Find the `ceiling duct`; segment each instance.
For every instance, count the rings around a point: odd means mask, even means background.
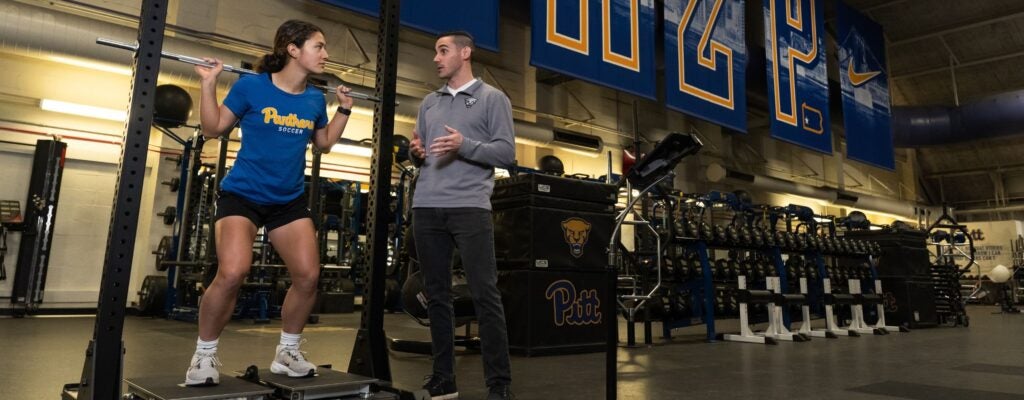
[[[706,179],[710,182],[715,183],[723,181],[740,185],[744,187],[784,194],[789,194],[823,200],[836,205],[845,206],[877,212],[882,212],[905,217],[913,216],[915,207],[913,203],[872,196],[856,193],[856,194],[826,187],[817,187],[762,175],[756,175],[739,172],[716,163],[712,163],[706,167],[705,173]]]
[[[895,147],[917,147],[949,144],[981,139],[987,139],[1024,133],[1024,90],[991,96],[970,102],[957,107],[934,106],[930,107],[894,107],[892,119]]]
[[[556,129],[553,132],[553,138],[552,142],[565,149],[572,150],[577,153],[593,156],[600,155],[604,146],[602,138],[597,136]]]
[[[538,147],[550,147],[553,140],[553,129],[549,126],[545,126],[537,123],[514,120],[514,128],[515,139],[517,143]]]

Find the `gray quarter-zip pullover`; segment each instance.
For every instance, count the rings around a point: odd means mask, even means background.
[[[478,79],[469,88],[452,96],[445,86],[427,95],[422,102],[417,119],[416,130],[427,153],[425,159],[419,164],[420,170],[412,205],[416,208],[447,208],[470,207],[491,209],[490,197],[494,187],[494,167],[507,168],[512,166],[515,160],[513,121],[509,99],[499,90]],[[431,155],[429,148],[434,139],[448,135],[445,125],[452,127],[463,135],[463,141],[458,151],[441,156]]]

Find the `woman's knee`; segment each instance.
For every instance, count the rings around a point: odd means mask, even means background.
[[[316,291],[319,275],[319,269],[314,267],[307,268],[295,268],[290,271],[290,273],[292,284],[292,288],[305,291]]]
[[[226,265],[222,263],[219,267],[217,273],[215,280],[216,283],[222,285],[227,289],[236,290],[242,286],[248,274],[248,266],[232,265]]]

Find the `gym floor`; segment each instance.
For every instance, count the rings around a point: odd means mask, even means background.
[[[776,346],[719,342],[713,344],[703,343],[703,325],[675,331],[671,342],[655,338],[656,345],[619,350],[619,399],[728,399],[751,398],[792,399],[984,399],[989,400],[1024,399],[1024,315],[995,314],[999,308],[971,306],[971,327],[922,329],[908,333],[856,338],[816,339],[807,343],[781,343]],[[33,399],[58,398],[62,384],[79,380],[85,349],[94,328],[93,316],[0,319],[0,349],[9,366],[0,377],[0,385],[5,399]],[[604,399],[604,354],[591,354],[526,358],[513,355],[513,388],[519,399]],[[195,324],[131,316],[125,324],[125,377],[183,372],[195,346]],[[278,339],[279,320],[262,326],[239,320],[230,324],[220,339],[221,373],[242,370],[253,363],[266,368]],[[307,327],[304,349],[316,364],[332,364],[341,371],[347,367],[360,314],[321,315],[321,323]],[[415,388],[430,371],[429,356],[393,352],[390,360],[395,385]],[[457,380],[462,399],[484,399],[485,394],[479,354],[460,353],[457,360]],[[403,314],[386,315],[385,326],[389,336],[427,340],[430,333]],[[736,331],[735,320],[718,321],[720,332]]]

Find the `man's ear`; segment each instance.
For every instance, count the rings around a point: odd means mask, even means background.
[[[462,59],[467,61],[470,60],[473,49],[469,46],[465,46],[460,49],[460,54]]]

